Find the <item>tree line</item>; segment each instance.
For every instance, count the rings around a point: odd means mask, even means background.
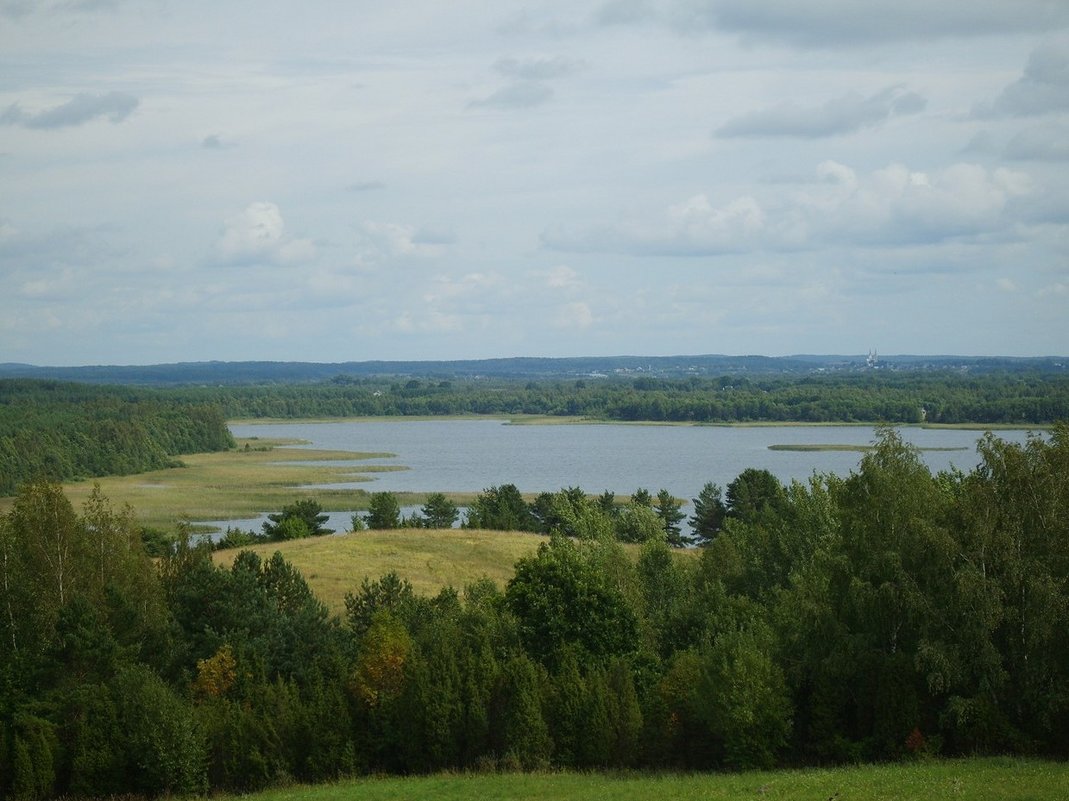
[[[177,455],[226,449],[235,445],[219,406],[209,402],[191,402],[169,397],[155,391],[31,380],[0,380],[0,495],[11,495],[20,483],[39,478],[61,481],[120,474],[132,474],[176,465]]]
[[[814,422],[1044,424],[1069,417],[1069,376],[1043,372],[972,374],[946,371],[915,373],[837,373],[805,377],[732,375],[682,378],[639,377],[563,380],[454,379],[444,380],[337,377],[329,382],[248,387],[235,386],[174,389],[175,397],[218,403],[228,418],[267,418],[497,414],[523,414],[588,417],[608,420],[722,423],[739,422]]]
[[[504,588],[486,579],[425,598],[394,573],[353,586],[341,615],[331,615],[281,554],[267,559],[242,551],[229,569],[213,563],[209,549],[185,542],[154,565],[144,553],[132,509],[115,509],[98,491],[77,511],[54,483],[23,484],[0,526],[0,793],[5,799],[241,791],[294,781],[312,782],[361,773],[545,768],[731,769],[993,753],[1069,755],[1069,424],[1060,423],[1049,436],[1014,445],[988,435],[979,444],[980,463],[974,471],[931,474],[914,449],[888,428],[849,476],[822,475],[786,486],[753,476],[737,485],[710,541],[693,555],[669,548],[666,535],[647,539],[635,558],[603,531],[554,529],[550,539],[518,563]]]
[[[727,485],[726,493],[715,483],[707,482],[694,500],[694,514],[689,518],[681,511],[683,503],[664,488],[654,496],[645,488],[637,488],[624,503],[609,490],[593,498],[578,486],[539,494],[529,503],[514,483],[488,487],[471,502],[460,525],[464,528],[555,534],[585,540],[614,540],[626,543],[662,541],[674,548],[705,545],[713,539],[728,519],[746,516],[753,507],[778,494],[782,486],[769,470],[749,468]],[[367,513],[354,513],[351,519],[351,531],[417,528],[452,528],[461,518],[461,509],[441,492],[430,493],[420,510],[404,517],[398,495],[390,490],[370,493]],[[329,517],[315,499],[305,498],[284,507],[280,513],[269,514],[260,532],[228,528],[212,546],[217,550],[331,534],[325,524]],[[691,527],[686,532],[681,525],[685,518]],[[163,555],[163,550],[151,550],[152,555]]]

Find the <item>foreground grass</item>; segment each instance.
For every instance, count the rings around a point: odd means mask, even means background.
[[[472,798],[544,801],[645,801],[765,799],[772,801],[921,801],[944,799],[967,801],[1032,801],[1069,798],[1069,764],[1004,758],[922,762],[911,764],[728,774],[687,774],[629,775],[553,773],[484,775],[442,775],[408,778],[370,778],[314,787],[294,787],[245,796],[252,801],[394,801],[405,799],[433,799],[437,801],[459,801]]]
[[[365,577],[374,580],[391,571],[408,580],[418,594],[432,595],[448,585],[462,591],[464,586],[486,576],[503,588],[513,574],[515,561],[534,552],[546,538],[535,534],[448,529],[397,529],[387,531],[367,531],[258,545],[247,548],[266,558],[278,551],[301,572],[312,590],[335,613],[344,612],[344,594],[357,590]],[[229,566],[242,549],[231,549],[214,553],[216,563]]]

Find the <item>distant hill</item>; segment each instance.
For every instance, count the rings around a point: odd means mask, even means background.
[[[982,357],[897,355],[879,357],[874,367],[867,364],[866,355],[794,355],[785,357],[709,355],[546,358],[528,357],[446,361],[375,361],[326,363],[306,362],[246,361],[231,362],[217,361],[146,365],[107,365],[52,367],[13,363],[0,364],[0,378],[27,378],[129,385],[237,385],[282,384],[321,382],[332,378],[386,376],[431,378],[474,377],[526,379],[530,380],[651,374],[666,377],[733,374],[789,375],[843,371],[888,370],[892,371],[1033,372],[1066,374],[1069,357]]]

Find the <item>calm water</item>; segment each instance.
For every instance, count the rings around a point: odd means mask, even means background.
[[[490,486],[513,483],[524,492],[553,491],[574,485],[594,494],[607,490],[625,495],[642,486],[654,493],[664,487],[680,498],[694,498],[707,481],[725,486],[747,467],[768,469],[784,482],[807,479],[814,471],[844,474],[856,469],[861,454],[854,452],[797,452],[768,450],[771,444],[871,444],[874,428],[853,426],[714,427],[637,425],[513,425],[494,420],[401,421],[264,424],[230,426],[236,437],[295,438],[310,441],[309,448],[394,453],[396,457],[344,464],[401,465],[408,470],[372,474],[373,481],[338,486],[360,487],[372,491],[415,491],[478,492]],[[955,466],[968,470],[979,462],[974,448],[980,432],[902,428],[903,439],[921,447],[959,448],[963,450],[922,453],[925,461],[933,471]],[[1017,442],[1025,441],[1027,431],[998,431],[1000,437]]]
[[[873,427],[846,426],[718,427],[638,425],[511,425],[499,420],[456,420],[422,421],[390,421],[231,425],[235,437],[285,438],[307,440],[305,448],[394,453],[396,457],[363,461],[326,462],[322,464],[404,466],[406,470],[369,474],[371,481],[323,486],[365,489],[369,491],[479,492],[491,486],[512,483],[524,492],[554,491],[575,485],[594,495],[607,489],[624,496],[641,487],[655,493],[664,487],[680,498],[693,499],[707,481],[725,486],[747,467],[766,468],[784,482],[807,479],[814,471],[846,474],[857,468],[861,453],[837,451],[799,452],[768,450],[772,444],[870,444],[875,436]],[[902,428],[903,439],[921,447],[958,448],[962,450],[923,452],[922,458],[934,472],[954,466],[968,471],[979,462],[974,448],[981,432]],[[221,530],[229,526],[259,531],[267,513],[255,518],[208,522]],[[348,530],[352,512],[333,512],[326,526],[341,532]],[[1025,441],[1026,430],[1000,431],[997,436],[1015,442]],[[419,507],[403,507],[404,516],[419,511]],[[682,510],[691,513],[689,503]]]

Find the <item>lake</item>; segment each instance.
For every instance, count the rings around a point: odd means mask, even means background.
[[[308,448],[393,453],[394,458],[339,463],[405,466],[409,469],[371,474],[373,481],[335,485],[376,491],[447,492],[479,492],[490,486],[513,483],[523,492],[553,491],[575,485],[594,495],[607,489],[624,496],[641,487],[655,493],[664,487],[679,498],[692,499],[709,480],[724,487],[747,467],[768,469],[782,481],[805,480],[815,471],[844,475],[857,468],[861,456],[859,452],[770,450],[769,445],[870,444],[876,435],[872,426],[768,426],[740,427],[607,424],[515,425],[502,420],[390,420],[361,422],[306,422],[230,425],[235,437],[287,438],[308,440]],[[955,466],[967,471],[979,462],[974,448],[982,432],[904,427],[899,429],[904,440],[920,447],[961,449],[922,452],[922,458],[934,472]],[[1026,430],[997,431],[998,436],[1013,442],[1024,442]],[[332,526],[347,528],[348,514],[332,518]]]

